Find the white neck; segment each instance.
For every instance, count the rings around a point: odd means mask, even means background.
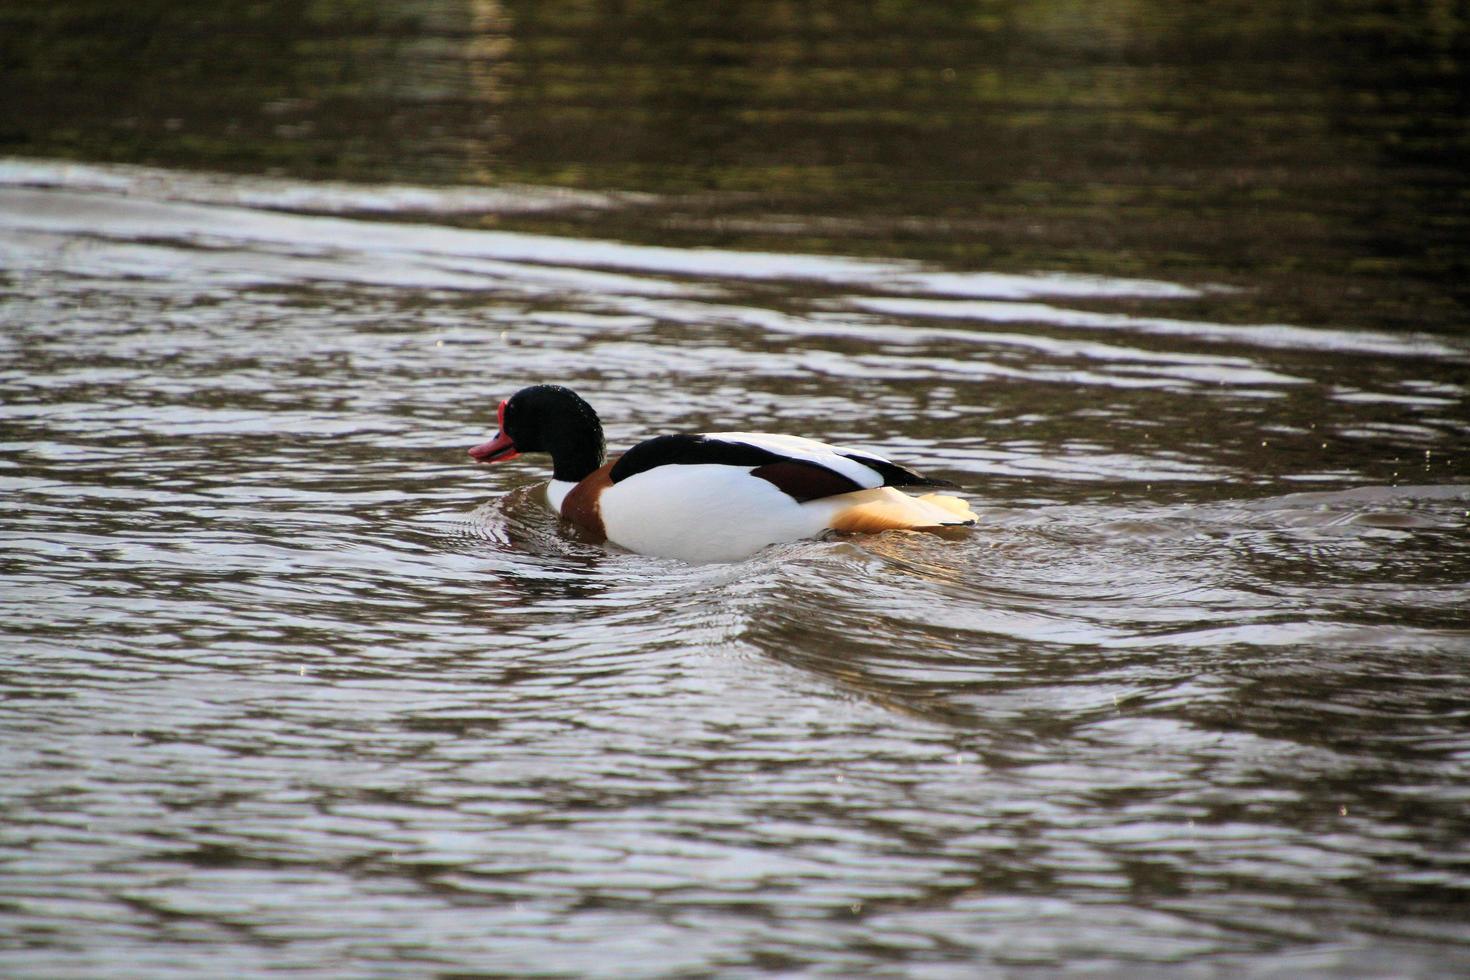
[[[576,486],[576,482],[552,479],[546,486],[546,493],[548,505],[556,513],[560,515],[562,506],[569,492]]]

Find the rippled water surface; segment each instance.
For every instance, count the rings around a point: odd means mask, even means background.
[[[280,206],[329,211],[336,188],[10,162],[0,192],[4,652],[0,691],[0,964],[9,975],[197,975],[282,969],[302,974],[823,972],[961,977],[992,969],[1449,975],[1470,968],[1470,655],[1466,341],[1460,332],[1384,332],[1239,317],[1250,296],[1196,281],[948,272],[914,262],[673,248],[287,213]],[[739,564],[693,566],[590,546],[566,535],[532,497],[545,472],[533,458],[480,470],[463,453],[493,428],[495,402],[524,383],[571,383],[599,407],[615,447],[657,431],[722,428],[785,430],[873,448],[965,485],[982,521],[971,533],[861,536],[780,545]],[[454,211],[457,191],[356,190],[381,210]]]

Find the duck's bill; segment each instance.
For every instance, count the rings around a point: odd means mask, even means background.
[[[519,454],[510,438],[503,433],[499,433],[493,440],[474,447],[468,450],[468,454],[479,463],[492,463],[512,459]]]

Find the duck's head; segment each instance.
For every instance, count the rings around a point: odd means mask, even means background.
[[[470,449],[468,454],[478,462],[487,464],[511,459],[522,453],[546,452],[552,455],[555,480],[578,481],[602,465],[606,453],[600,419],[590,405],[568,388],[556,385],[534,385],[520,390],[500,404],[498,410],[499,431],[494,439]]]

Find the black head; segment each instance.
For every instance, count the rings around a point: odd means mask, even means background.
[[[590,405],[568,388],[556,385],[534,385],[520,390],[499,405],[499,432],[494,440],[470,450],[470,455],[480,462],[488,463],[508,460],[521,453],[547,452],[552,455],[555,479],[573,481],[581,479],[602,465],[606,453],[600,420]]]

